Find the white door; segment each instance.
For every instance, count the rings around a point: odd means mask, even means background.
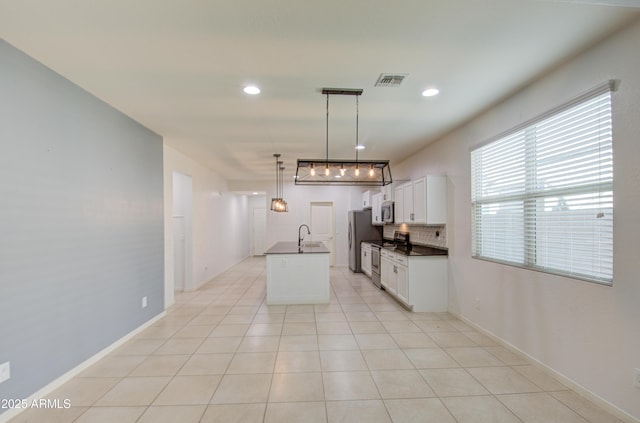
[[[323,242],[330,251],[330,265],[333,266],[334,262],[334,253],[335,249],[334,236],[334,218],[333,203],[329,202],[320,202],[316,203],[311,203],[311,217],[310,221],[311,233],[311,239],[315,242]]]
[[[174,216],[173,219],[174,263],[174,290],[183,291],[185,287],[185,269],[186,271],[185,262],[185,221],[184,216]]]
[[[177,172],[173,172],[173,203],[172,207],[173,227],[173,277],[165,277],[165,308],[174,303],[174,291],[188,291],[193,290],[192,245],[192,210],[193,196],[192,179],[190,176]]]
[[[266,209],[262,208],[263,209],[253,209],[253,238],[254,244],[253,255],[264,255],[266,248]]]

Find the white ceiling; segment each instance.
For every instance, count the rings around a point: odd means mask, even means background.
[[[275,179],[273,152],[282,153],[289,178],[295,171],[295,159],[325,157],[325,97],[319,92],[323,87],[364,89],[360,102],[360,141],[367,146],[360,158],[401,160],[555,66],[640,16],[637,1],[469,0],[334,0],[312,1],[288,0],[93,0],[0,0],[0,37],[159,134],[173,147],[203,162],[228,179]],[[355,157],[355,97],[330,97],[329,157],[347,159]],[[399,88],[375,88],[374,83],[381,72],[410,74]],[[241,91],[250,82],[261,86],[262,94],[252,98]],[[420,92],[433,85],[441,90],[439,97],[423,98]]]

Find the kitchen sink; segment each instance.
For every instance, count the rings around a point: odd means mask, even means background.
[[[324,246],[323,245],[322,243],[315,243],[311,242],[309,243],[304,243],[303,242],[302,247],[307,247],[312,248]]]

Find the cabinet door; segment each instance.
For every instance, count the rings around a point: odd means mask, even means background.
[[[408,184],[403,185],[403,208],[404,214],[403,222],[410,224],[414,223],[414,211],[413,202],[414,204],[413,195],[413,185],[410,181]]]
[[[426,224],[446,224],[446,216],[447,212],[446,203],[446,176],[428,176],[426,179],[426,201]]]
[[[394,223],[399,224],[405,222],[404,217],[404,190],[402,185],[395,188],[394,191],[395,202],[394,205],[395,210],[394,211]]]
[[[394,183],[387,185],[382,188],[382,192],[383,196],[382,197],[382,201],[394,201]]]
[[[363,244],[363,246],[361,250],[361,266],[363,273],[370,277],[371,275],[371,248],[369,244]]]
[[[371,198],[370,191],[365,191],[362,195],[362,204],[361,204],[363,209],[371,206],[370,202]]]
[[[383,224],[381,216],[382,193],[378,193],[374,195],[373,194],[371,203],[372,205],[372,225],[381,225]]]
[[[425,177],[423,177],[413,182],[413,218],[412,223],[421,224],[427,224],[427,181]]]
[[[408,305],[411,305],[409,297],[408,282],[408,268],[404,266],[397,264],[396,267],[396,282],[397,288],[396,293],[400,300],[404,302]]]
[[[396,293],[396,288],[395,263],[388,258],[384,257],[381,257],[381,283],[385,288],[387,290],[392,293]]]

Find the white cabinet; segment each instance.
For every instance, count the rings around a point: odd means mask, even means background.
[[[382,195],[383,193],[382,201],[394,201],[394,185],[393,183],[383,186],[382,189]]]
[[[410,223],[431,225],[440,224],[446,224],[446,177],[442,176],[426,176],[413,182],[413,221]]]
[[[363,242],[361,245],[361,268],[363,273],[370,277],[371,277],[372,268],[371,267],[371,244]]]
[[[447,280],[447,256],[408,256],[383,249],[381,253],[381,282],[384,288],[399,301],[415,312],[446,312],[448,307]]]
[[[372,208],[373,206],[373,196],[378,192],[374,191],[368,190],[364,192],[363,191],[362,198],[362,205],[361,203],[363,209]]]
[[[394,258],[395,254],[383,249],[381,250],[380,265],[381,283],[385,290],[393,294],[397,293],[396,292],[397,284],[397,278],[395,272],[395,262]]]
[[[399,299],[406,304],[411,304],[409,300],[408,272],[408,268],[400,264],[396,264],[396,268],[397,290],[396,292]]]
[[[400,185],[394,188],[394,195],[395,199],[394,206],[394,223],[399,224],[404,223],[404,185]]]
[[[407,223],[409,224],[414,223],[414,208],[413,183],[409,182],[403,185],[403,223]]]
[[[446,177],[442,176],[427,176],[404,184],[398,187],[394,190],[396,199],[395,202],[396,208],[395,223],[399,223],[429,225],[446,224]]]
[[[384,223],[382,220],[381,210],[382,200],[383,193],[377,193],[372,196],[371,204],[372,202],[372,225],[383,225]]]

